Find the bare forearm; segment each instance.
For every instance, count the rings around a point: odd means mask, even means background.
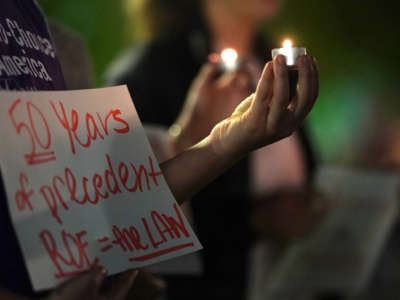
[[[203,140],[174,158],[163,163],[160,166],[172,192],[180,205],[182,203],[187,199],[191,197],[216,178],[227,169],[233,165],[240,157],[239,155],[224,153],[218,149],[217,145],[212,141],[211,137],[208,137]]]
[[[311,57],[302,56],[298,61],[299,69],[299,84],[296,98],[290,99],[289,88],[288,71],[285,58],[280,54],[274,61],[267,64],[260,79],[256,92],[240,103],[230,117],[217,124],[208,137],[171,160],[166,162],[161,165],[165,177],[178,202],[182,203],[185,199],[189,198],[213,180],[233,164],[241,157],[253,150],[272,143],[288,136],[296,130],[310,111],[318,95],[318,72],[316,64]]]

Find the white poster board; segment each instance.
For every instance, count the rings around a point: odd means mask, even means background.
[[[199,250],[201,246],[169,189],[163,177],[146,137],[126,86],[111,88],[62,92],[0,92],[0,164],[7,195],[9,209],[30,277],[35,290],[51,288],[63,281],[98,264],[104,266],[111,275],[132,268],[142,267]]]

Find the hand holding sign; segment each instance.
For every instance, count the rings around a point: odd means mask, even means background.
[[[44,300],[69,300],[86,299],[109,300],[121,300],[125,299],[134,281],[138,274],[138,270],[130,270],[116,276],[113,281],[105,291],[102,285],[106,277],[105,269],[99,268],[95,268],[70,280],[59,287],[47,298]]]

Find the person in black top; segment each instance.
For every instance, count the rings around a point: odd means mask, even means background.
[[[145,16],[144,22],[150,34],[150,40],[130,51],[114,63],[106,74],[106,84],[127,84],[142,122],[162,125],[170,128],[170,143],[177,153],[200,140],[209,133],[215,124],[230,114],[244,94],[251,92],[260,73],[264,62],[270,54],[270,46],[261,33],[257,32],[257,26],[261,21],[275,14],[279,6],[279,1],[237,0],[160,1],[156,0],[129,1],[143,9],[134,17]],[[293,232],[296,237],[295,226],[302,232],[309,230],[298,223],[290,224],[288,229],[282,224],[269,224],[268,220],[281,198],[290,195],[295,197],[311,184],[315,166],[315,156],[303,127],[294,135],[282,142],[244,158],[226,173],[193,198],[190,204],[196,230],[204,247],[202,251],[204,274],[201,278],[185,276],[169,276],[167,292],[170,299],[183,299],[189,296],[193,299],[215,298],[243,299],[245,295],[247,274],[249,266],[248,260],[249,250],[258,231],[266,232],[272,237],[283,240],[290,239]],[[190,88],[203,64],[207,62],[211,53],[218,53],[225,47],[235,48],[246,63],[246,69],[235,74],[227,74],[216,80],[215,86],[224,85],[222,81],[245,82],[241,87],[233,84],[214,93],[207,93],[196,102],[191,100],[191,94],[201,94],[196,87],[196,83]],[[311,213],[303,217],[315,217]]]
[[[295,131],[311,109],[318,94],[318,75],[315,62],[309,57],[303,56],[299,61],[299,72],[300,76],[299,97],[293,110],[285,109],[291,102],[288,95],[288,72],[283,56],[278,56],[275,61],[267,64],[256,92],[248,97],[237,109],[234,114],[216,126],[213,132],[197,144],[174,158],[165,162],[160,166],[173,194],[180,204],[214,179],[242,156],[264,145],[273,143]],[[1,33],[13,32],[16,26],[21,30],[27,31],[36,36],[41,45],[32,46],[17,35],[11,36],[0,34],[0,90],[63,90],[65,86],[62,71],[49,34],[46,23],[34,0],[4,0],[1,5],[0,16]],[[41,299],[62,300],[91,299],[118,300],[123,299],[136,276],[137,271],[129,271],[112,280],[109,291],[104,290],[102,284],[106,276],[104,269],[98,267],[71,280],[57,289],[48,297],[35,294],[32,289],[11,221],[3,186],[1,183],[0,196],[0,236],[5,242],[0,249],[1,266],[0,271],[0,299],[30,299],[35,296]],[[18,59],[14,69],[6,68],[2,60]],[[207,86],[210,80],[206,76],[199,86]],[[28,66],[21,63],[28,60],[36,62]],[[274,87],[274,95],[270,94]]]

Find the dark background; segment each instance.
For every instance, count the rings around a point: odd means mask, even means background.
[[[265,31],[279,48],[284,38],[289,37],[294,41],[295,45],[307,47],[310,54],[318,58],[321,74],[321,91],[319,100],[309,119],[311,130],[324,162],[335,163],[358,164],[363,163],[365,154],[369,146],[375,142],[373,132],[387,125],[381,120],[376,122],[377,116],[384,116],[388,123],[397,119],[400,109],[398,93],[399,79],[398,71],[400,56],[400,23],[399,19],[400,5],[398,1],[346,0],[325,1],[319,0],[286,0],[281,14],[276,18],[264,26]],[[92,57],[97,86],[102,86],[102,75],[111,61],[121,53],[123,49],[133,44],[133,31],[121,0],[70,0],[66,1],[41,1],[46,14],[80,33],[87,43]],[[266,52],[266,60],[270,60],[270,54]]]

